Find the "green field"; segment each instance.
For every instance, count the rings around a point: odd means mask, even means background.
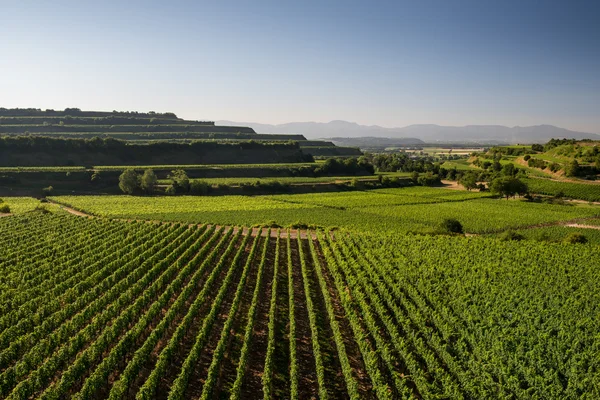
[[[243,230],[182,224],[134,222],[83,218],[61,214],[29,213],[0,219],[1,230],[12,234],[0,236],[0,397],[10,399],[34,398],[119,399],[303,398],[458,399],[508,398],[597,398],[600,394],[600,374],[597,368],[600,294],[597,283],[600,246],[502,241],[491,238],[405,235],[395,233],[315,232],[303,238],[278,229],[261,235],[243,234]],[[249,201],[244,207],[259,209]]]
[[[309,184],[334,183],[338,181],[342,181],[347,182],[356,179],[363,181],[376,181],[378,177],[370,176],[327,176],[325,177],[275,177],[271,178],[249,177],[210,178],[201,178],[196,180],[201,181],[210,185],[226,185],[235,186],[253,184],[259,182],[262,184],[276,183],[276,182],[284,184]],[[172,184],[171,180],[167,179],[158,181],[159,184]],[[190,179],[193,181],[197,179]]]
[[[557,205],[510,201],[488,198],[486,193],[461,191],[438,188],[413,187],[409,188],[373,190],[365,192],[340,192],[324,194],[301,194],[258,196],[230,196],[206,197],[188,196],[166,197],[96,196],[58,196],[51,199],[95,215],[111,218],[176,221],[194,223],[216,223],[226,225],[239,225],[276,224],[284,227],[297,223],[326,227],[339,227],[359,231],[396,232],[433,232],[445,218],[454,218],[459,220],[468,232],[475,233],[493,232],[513,228],[600,215],[600,208],[583,205]]]
[[[51,210],[55,210],[58,208],[54,205],[50,204],[41,204],[39,200],[29,197],[5,197],[1,199],[5,202],[2,204],[7,204],[10,208],[10,212],[13,214],[20,214],[32,211],[38,206],[42,206]]]
[[[544,242],[562,242],[571,234],[576,233],[585,236],[588,242],[594,245],[600,246],[600,230],[596,229],[561,226],[550,226],[548,227],[544,227],[520,230],[515,230],[515,233],[522,235],[526,240],[530,240]],[[587,225],[600,226],[599,221],[592,222],[592,220],[585,220],[580,222],[580,224]],[[497,237],[502,237],[502,234],[498,234]]]
[[[554,181],[546,179],[527,179],[525,180],[531,192],[536,193],[553,196],[555,196],[561,193],[566,197],[570,198],[596,202],[600,200],[600,184],[591,184],[567,182]]]

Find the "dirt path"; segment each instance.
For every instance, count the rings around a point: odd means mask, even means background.
[[[600,230],[600,226],[587,225],[574,223],[568,223],[570,224],[566,224],[563,226],[576,228],[591,229]]]
[[[441,181],[444,186],[443,188],[447,189],[456,190],[466,190],[465,188],[456,181],[445,180],[441,180]]]
[[[84,217],[92,218],[95,216],[74,209],[63,204],[50,200],[47,201],[51,204],[57,205],[59,208],[64,210],[73,215]]]

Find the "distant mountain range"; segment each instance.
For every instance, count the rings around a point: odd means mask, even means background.
[[[307,139],[354,138],[375,137],[379,138],[400,139],[406,144],[418,144],[424,142],[496,144],[505,143],[513,144],[520,143],[544,143],[553,138],[567,138],[600,140],[600,135],[591,133],[573,131],[550,125],[540,125],[524,127],[511,127],[496,125],[470,125],[462,127],[443,126],[430,124],[420,125],[412,125],[400,128],[385,128],[377,125],[367,126],[340,120],[327,123],[307,122],[298,122],[275,125],[226,121],[216,121],[217,125],[251,126],[257,133],[292,133],[303,134]]]

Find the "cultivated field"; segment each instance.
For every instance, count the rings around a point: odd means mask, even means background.
[[[583,204],[575,205],[557,205],[488,198],[490,193],[460,191],[440,188],[409,187],[405,188],[347,192],[257,196],[203,196],[149,197],[121,196],[59,196],[50,198],[54,201],[97,216],[121,219],[135,219],[250,226],[254,225],[305,226],[335,227],[364,232],[433,232],[445,218],[454,218],[460,221],[468,233],[491,233],[543,224],[600,216],[600,207]]]
[[[4,398],[86,399],[281,398],[597,398],[600,394],[597,360],[600,294],[596,282],[600,249],[596,246],[501,241],[483,238],[437,237],[314,231],[305,235],[276,229],[262,235],[242,234],[248,230],[172,223],[131,222],[81,218],[64,214],[29,213],[0,219],[0,229],[11,234],[0,236],[0,310],[0,396]]]

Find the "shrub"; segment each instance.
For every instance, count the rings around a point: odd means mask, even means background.
[[[39,212],[43,214],[47,214],[51,212],[45,205],[37,205],[33,210],[33,212]]]
[[[195,180],[191,182],[190,187],[190,192],[197,195],[205,195],[209,192],[210,188],[210,186],[207,182],[199,180]]]
[[[8,204],[4,203],[3,203],[1,204],[0,205],[0,213],[10,213],[10,208]]]
[[[48,196],[52,195],[53,189],[53,187],[51,186],[49,186],[42,189],[42,193],[44,196]]]
[[[588,240],[584,234],[574,232],[572,233],[571,233],[563,239],[563,242],[572,244],[579,243],[583,244],[588,242]]]
[[[458,233],[462,234],[463,233],[463,229],[462,225],[458,220],[454,219],[446,219],[442,222],[441,227],[444,232],[451,233]]]
[[[504,232],[500,237],[501,240],[506,241],[520,241],[526,239],[523,235],[518,233],[511,230],[507,230],[509,231]]]

